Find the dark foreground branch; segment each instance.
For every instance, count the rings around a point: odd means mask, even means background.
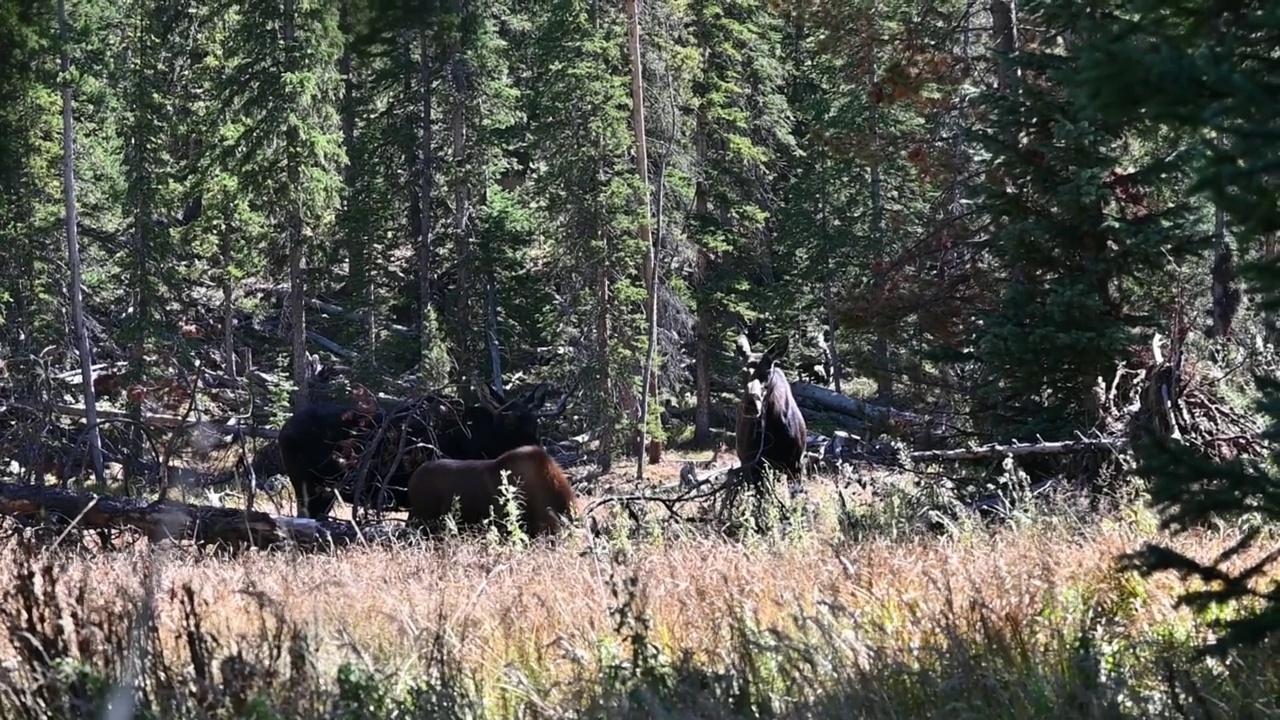
[[[390,539],[389,527],[360,528],[349,522],[333,521],[270,515],[264,512],[194,505],[172,501],[161,501],[149,504],[134,499],[75,492],[46,486],[0,483],[0,513],[30,524],[40,520],[64,525],[69,523],[86,530],[135,529],[154,539],[190,540],[197,543],[263,547],[288,544],[307,549],[323,549],[360,542]]]

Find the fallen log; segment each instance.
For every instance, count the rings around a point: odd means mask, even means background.
[[[977,447],[942,450],[916,451],[907,455],[914,462],[939,461],[962,461],[1007,456],[1020,456],[1042,454],[1061,454],[1084,451],[1109,450],[1120,453],[1128,452],[1129,444],[1127,438],[1099,438],[1067,441],[1001,444],[989,444]]]
[[[392,536],[389,527],[359,527],[347,522],[270,515],[263,512],[195,505],[174,501],[160,501],[148,504],[140,500],[75,492],[47,486],[0,483],[0,513],[29,524],[42,519],[92,530],[135,529],[154,539],[187,540],[202,544],[222,543],[235,546],[270,547],[285,543],[311,550],[388,539]]]
[[[801,381],[792,381],[791,386],[792,392],[798,402],[812,404],[824,410],[858,418],[869,421],[886,420],[917,426],[925,424],[926,420],[917,414],[877,405],[843,395],[822,387]]]
[[[304,303],[309,307],[329,316],[335,316],[355,322],[368,322],[370,315],[368,310],[349,310],[338,305],[315,298],[307,298]],[[271,294],[275,302],[287,302],[290,291],[287,287],[273,287],[259,288]],[[380,325],[400,334],[406,337],[415,337],[418,333],[409,327],[389,322],[381,322]]]
[[[327,315],[338,316],[357,322],[368,322],[370,315],[367,310],[357,311],[349,311],[337,305],[316,299],[311,299],[306,302],[311,307]],[[387,322],[382,324],[389,329],[407,337],[415,337],[417,333],[406,326]]]
[[[847,414],[836,412],[832,412],[817,403],[801,400],[797,400],[807,424],[811,426],[820,424],[831,426],[840,430],[856,434],[867,432],[867,422]]]
[[[174,430],[195,428],[199,427],[216,434],[238,437],[242,436],[260,439],[275,439],[278,435],[278,431],[267,428],[239,425],[234,418],[219,422],[185,418],[173,415],[153,413],[142,413],[139,418],[142,425]],[[81,406],[62,404],[52,404],[48,409],[55,415],[85,419],[87,410]],[[106,419],[127,422],[134,420],[130,413],[99,407],[97,413],[100,421]],[[15,403],[0,407],[0,413],[12,407],[35,412],[35,407]]]
[[[306,334],[309,340],[319,346],[335,354],[345,358],[352,359],[357,357],[356,353],[341,346],[335,342],[309,329]]]

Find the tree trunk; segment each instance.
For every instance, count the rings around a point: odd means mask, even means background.
[[[884,220],[884,200],[882,168],[880,163],[877,159],[872,164],[870,176],[871,212],[870,224],[871,240],[870,246],[879,252],[886,247]],[[872,352],[877,385],[876,396],[879,403],[886,405],[891,404],[894,391],[894,378],[892,372],[889,341],[882,330],[874,340]],[[879,114],[877,108],[871,107],[871,136],[875,145],[879,146]]]
[[[234,261],[234,239],[232,231],[232,211],[229,198],[223,205],[223,220],[220,232],[220,258],[222,266],[222,302],[224,373],[233,380],[238,378],[234,338],[234,279],[231,271]]]
[[[309,391],[309,359],[307,349],[307,339],[305,299],[305,242],[300,194],[302,182],[298,156],[302,140],[297,125],[291,121],[286,129],[286,177],[289,187],[286,200],[289,256],[289,282],[290,286],[289,313],[292,354],[293,358],[292,369],[293,381],[296,387],[293,406],[296,411],[310,405]],[[287,67],[293,67],[291,59],[296,51],[296,11],[295,0],[284,0],[283,10],[284,16],[283,41]]]
[[[1274,310],[1263,310],[1263,320],[1265,341],[1273,346],[1280,345],[1280,318]],[[1280,233],[1270,233],[1263,239],[1263,253],[1265,258],[1270,259],[1280,253]]]
[[[632,78],[633,125],[636,151],[636,164],[639,175],[641,212],[638,233],[645,250],[642,269],[646,290],[646,353],[642,373],[638,436],[641,449],[647,445],[648,417],[650,402],[652,370],[656,351],[657,312],[656,262],[650,224],[650,206],[647,150],[644,105],[644,93],[637,0],[625,0],[629,29],[628,47]],[[637,453],[636,480],[643,481],[645,457],[642,451]]]
[[[502,361],[498,336],[497,297],[496,283],[490,272],[486,278],[486,333],[488,349],[490,355],[492,384],[499,392],[504,392],[502,373]]]
[[[596,288],[597,292],[596,353],[600,373],[598,383],[601,414],[604,420],[599,437],[600,448],[598,462],[602,472],[611,471],[611,452],[615,435],[614,423],[615,417],[609,406],[617,401],[613,392],[609,353],[609,339],[610,325],[608,315],[608,310],[611,299],[611,287],[607,265],[603,260],[597,269]]]
[[[432,91],[432,69],[428,33],[426,26],[418,29],[419,71],[422,109],[419,154],[419,186],[420,226],[418,243],[419,299],[421,310],[420,334],[421,362],[420,375],[428,386],[437,381],[434,361],[439,349],[438,327],[434,312],[435,277],[434,256],[434,214],[433,210],[434,178]]]
[[[1234,320],[1242,299],[1242,294],[1238,285],[1238,271],[1236,266],[1234,249],[1227,235],[1225,213],[1219,207],[1215,212],[1215,236],[1217,249],[1214,262],[1211,269],[1211,314],[1213,321],[1208,336],[1224,340],[1230,336]]]
[[[695,299],[695,390],[694,443],[701,444],[709,442],[710,432],[712,329],[712,317],[710,304],[701,291]],[[709,190],[705,175],[708,161],[705,112],[700,108],[696,114],[694,136],[697,167],[694,202],[694,214],[699,223],[705,223],[709,210]],[[710,258],[704,238],[697,238],[696,287],[703,292],[710,272]]]
[[[65,0],[59,0],[58,7],[61,46],[60,65],[63,82],[62,88],[63,122],[63,178],[66,229],[70,282],[69,294],[73,325],[79,358],[86,413],[87,438],[96,481],[100,484],[105,482],[103,461],[92,375],[92,360],[83,308],[81,278],[81,261],[78,243],[78,225],[74,165],[74,143],[72,94],[70,82],[70,43]]]
[[[992,18],[992,33],[995,40],[994,49],[998,55],[1007,58],[1013,54],[1017,45],[1016,7],[1015,0],[992,0],[989,7]],[[997,89],[1004,94],[1010,93],[1014,88],[1016,76],[1003,62],[997,62]]]
[[[470,101],[469,64],[463,52],[462,33],[464,6],[463,0],[452,0],[452,10],[459,25],[453,29],[450,45],[450,75],[453,91],[453,102],[451,110],[452,160],[455,174],[453,227],[457,273],[457,317],[455,321],[459,339],[458,350],[465,363],[465,373],[469,378],[479,363],[474,325],[471,278],[472,274],[471,203],[471,174],[468,166],[467,137],[467,108]]]
[[[346,160],[343,170],[343,175],[346,197],[343,211],[349,214],[356,191],[357,170],[352,159],[356,154],[355,125],[355,98],[356,84],[353,72],[351,41],[354,32],[351,14],[351,0],[342,0],[339,4],[339,27],[344,40],[344,48],[339,60],[339,71],[343,81],[343,95],[341,103],[341,119],[343,142]],[[344,240],[350,272],[350,286],[359,291],[362,329],[367,345],[365,357],[376,358],[376,316],[368,237],[347,223]]]

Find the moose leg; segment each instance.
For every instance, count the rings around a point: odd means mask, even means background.
[[[304,517],[318,519],[328,514],[334,503],[335,497],[332,491],[325,489],[311,477],[296,478],[291,475],[290,480],[293,487],[295,496],[297,517]]]
[[[333,492],[321,490],[313,493],[309,499],[308,504],[309,517],[319,519],[328,516],[331,511],[335,501],[335,496]]]

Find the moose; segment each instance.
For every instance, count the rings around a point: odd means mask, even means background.
[[[790,340],[785,336],[762,353],[753,352],[746,334],[741,332],[737,339],[737,352],[743,366],[745,384],[737,412],[735,439],[737,456],[750,484],[759,481],[763,467],[768,466],[787,475],[792,480],[798,480],[802,472],[807,442],[807,424],[792,394],[789,381],[777,362],[786,355]]]
[[[385,509],[408,509],[408,480],[420,462],[437,458],[482,459],[495,458],[508,450],[527,445],[539,445],[538,420],[560,416],[570,395],[566,393],[556,408],[543,411],[548,387],[540,384],[522,397],[508,400],[500,390],[491,386],[477,388],[481,403],[464,405],[447,397],[429,396],[414,405],[388,412],[380,408],[334,402],[315,403],[294,413],[283,425],[277,438],[284,467],[294,489],[298,517],[320,518],[329,514],[337,496],[354,505],[374,504]],[[385,425],[382,441],[371,461],[365,486],[368,490],[358,499],[346,476],[361,453],[357,450],[376,437]],[[374,498],[372,491],[380,477],[387,492]]]
[[[510,450],[493,459],[481,460],[438,459],[424,463],[415,470],[409,482],[410,523],[422,530],[433,527],[457,507],[459,526],[476,526],[491,517],[502,527],[509,521],[502,495],[502,487],[509,483],[522,507],[519,526],[528,537],[557,532],[561,529],[560,515],[571,518],[577,514],[577,498],[562,469],[541,445],[528,445]]]

